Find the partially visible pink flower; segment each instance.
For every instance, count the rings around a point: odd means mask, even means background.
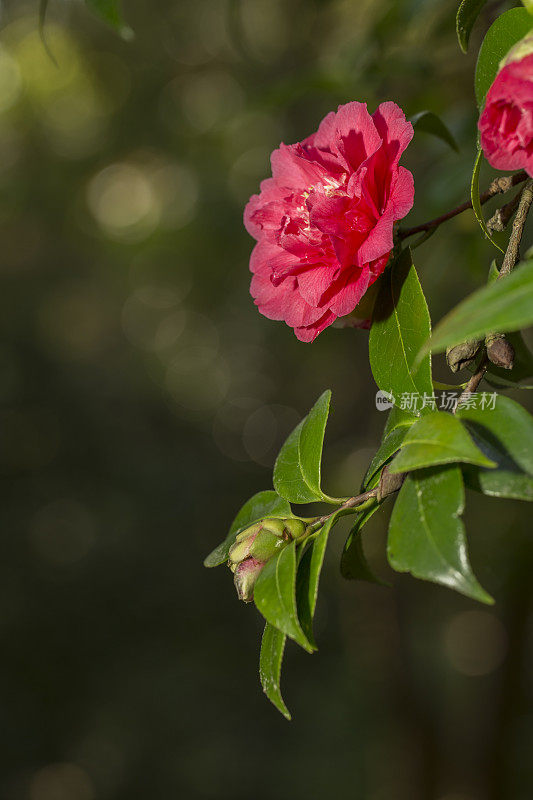
[[[414,189],[412,173],[397,164],[413,135],[412,126],[396,103],[384,102],[371,116],[364,103],[350,102],[327,115],[316,132],[300,143],[280,146],[271,156],[272,177],[262,182],[260,194],[252,196],[245,210],[244,220],[247,230],[257,241],[249,263],[252,272],[251,293],[260,312],[270,319],[286,321],[301,341],[311,341],[337,318],[352,313],[367,290],[384,270],[393,246],[393,224],[407,214],[413,205]]]
[[[533,53],[516,60],[511,60],[500,70],[487,94],[485,105],[478,124],[481,135],[481,146],[488,161],[494,168],[502,170],[512,170],[525,169],[533,178]]]

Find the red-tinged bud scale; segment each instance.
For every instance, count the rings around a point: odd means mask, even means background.
[[[230,549],[228,559],[228,565],[234,574],[234,580],[239,598],[247,603],[253,600],[253,591],[255,583],[261,571],[267,562],[281,549],[293,540],[300,541],[306,536],[306,526],[304,522],[298,519],[290,518],[267,518],[250,526],[239,533],[236,537],[235,542]]]

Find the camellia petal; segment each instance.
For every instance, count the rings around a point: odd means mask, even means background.
[[[502,170],[512,170],[525,169],[528,174],[533,177],[533,53],[518,60],[510,60],[498,73],[486,96],[485,106],[478,123],[481,136],[481,146],[488,161],[494,168]],[[533,37],[530,44],[533,48]]]

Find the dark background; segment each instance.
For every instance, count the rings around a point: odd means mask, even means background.
[[[126,0],[123,10],[136,38],[126,42],[94,18],[80,2],[50,2],[46,35],[55,66],[39,40],[35,2],[4,3],[0,44],[0,367],[2,507],[0,574],[0,797],[9,800],[285,799],[343,797],[365,800],[522,800],[531,797],[533,724],[530,510],[519,502],[467,497],[466,521],[474,570],[498,602],[485,608],[449,591],[390,573],[384,558],[387,511],[372,518],[364,543],[375,569],[394,584],[392,589],[343,582],[337,568],[344,530],[333,534],[322,579],[316,624],[320,652],[312,657],[289,645],[282,686],[295,720],[287,724],[262,695],[256,671],[262,623],[253,607],[238,604],[228,569],[204,570],[201,560],[222,538],[244,499],[271,485],[271,466],[285,436],[326,387],[334,391],[324,462],[325,488],[334,493],[356,491],[384,426],[384,415],[376,412],[364,331],[327,329],[313,345],[300,344],[287,326],[260,318],[248,294],[250,241],[241,224],[243,205],[268,173],[270,150],[308,135],[328,111],[353,98],[375,105],[392,98],[410,115],[427,107],[442,114],[461,144],[460,156],[421,133],[403,158],[416,176],[414,223],[447,210],[468,196],[476,123],[472,81],[477,45],[492,16],[512,3],[489,4],[476,27],[470,55],[460,54],[454,31],[455,0],[158,0]],[[493,252],[469,212],[444,227],[414,254],[434,320],[485,280]],[[440,361],[437,377],[449,379]]]

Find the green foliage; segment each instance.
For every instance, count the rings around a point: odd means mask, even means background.
[[[410,249],[405,249],[393,262],[391,267],[382,277],[369,339],[369,355],[373,375],[380,389],[393,395],[397,401],[403,393],[431,394],[433,390],[431,375],[431,362],[428,351],[418,365],[414,364],[416,356],[430,332],[430,319],[426,301],[413,264]]]
[[[533,417],[521,406],[510,398],[500,395],[495,398],[494,407],[459,408],[457,413],[465,422],[479,446],[498,465],[496,470],[487,470],[482,468],[465,470],[465,479],[469,486],[488,495],[528,500],[533,500]]]
[[[227,560],[230,548],[234,543],[239,532],[255,522],[267,517],[287,517],[292,515],[289,503],[274,491],[270,490],[260,492],[251,497],[243,506],[235,517],[225,540],[208,555],[204,561],[204,567],[215,567],[223,563]]]
[[[309,642],[302,629],[298,619],[295,588],[296,584],[296,542],[293,541],[281,550],[278,555],[268,561],[259,576],[255,585],[254,594],[254,600],[257,608],[266,620],[295,641],[308,652],[312,652],[314,648]]]
[[[296,427],[288,437],[279,454],[274,467],[273,481],[277,493],[291,502],[302,503],[317,501],[338,502],[321,491],[321,460],[325,428],[329,412],[331,393],[328,389],[319,398],[309,413]]]
[[[459,148],[457,142],[448,128],[438,115],[428,110],[424,110],[414,115],[409,118],[415,130],[427,133],[440,139],[450,146],[454,151],[459,152]]]
[[[478,105],[481,109],[484,103],[486,95],[497,74],[501,61],[512,47],[530,31],[533,26],[531,17],[525,8],[513,8],[500,15],[494,22],[487,32],[480,49],[475,70],[475,93]]]
[[[501,280],[479,289],[460,303],[436,326],[430,339],[425,344],[421,351],[422,357],[431,349],[434,352],[442,352],[449,346],[465,340],[479,338],[493,331],[503,332],[515,331],[533,323],[533,261],[527,261],[517,266],[510,275]]]
[[[122,15],[120,0],[85,0],[87,6],[101,19],[117,31],[123,38],[128,39],[132,38],[133,32],[125,23]]]
[[[313,620],[315,611],[319,581],[324,559],[325,552],[330,532],[337,519],[336,515],[332,515],[318,532],[305,551],[300,561],[298,568],[296,592],[298,613],[300,624],[309,642],[317,650],[313,632]]]
[[[400,473],[427,467],[457,462],[471,463],[490,468],[495,466],[494,462],[487,458],[474,443],[462,424],[458,419],[448,412],[434,411],[416,422],[412,427],[408,429],[402,443],[400,452],[392,462],[389,468],[391,473]]]
[[[456,27],[457,35],[461,49],[466,54],[471,32],[475,22],[487,0],[462,0],[457,12],[456,19]]]
[[[374,477],[393,456],[400,448],[409,431],[409,425],[399,425],[392,430],[388,435],[384,435],[382,442],[378,450],[374,456],[368,468],[363,481],[363,488],[367,488]]]
[[[286,635],[267,622],[264,629],[260,652],[259,672],[261,684],[267,697],[282,714],[290,721],[291,715],[282,698],[280,684],[282,662],[286,640]]]
[[[364,526],[369,520],[378,510],[380,506],[376,505],[359,514],[351,530],[345,543],[341,557],[340,570],[343,577],[348,580],[360,580],[385,586],[389,585],[374,575],[367,562],[362,545],[361,531]]]
[[[473,211],[479,224],[485,235],[497,249],[503,253],[504,251],[496,241],[490,232],[487,226],[484,218],[480,199],[479,186],[479,180],[481,164],[483,160],[483,151],[478,148],[473,170],[471,182],[471,198]]]
[[[392,568],[400,572],[409,572],[415,577],[441,584],[486,604],[493,602],[477,581],[469,565],[464,527],[459,518],[464,508],[464,492],[461,471],[454,465],[414,471],[408,475],[401,489],[390,520],[388,544],[388,559]]]

